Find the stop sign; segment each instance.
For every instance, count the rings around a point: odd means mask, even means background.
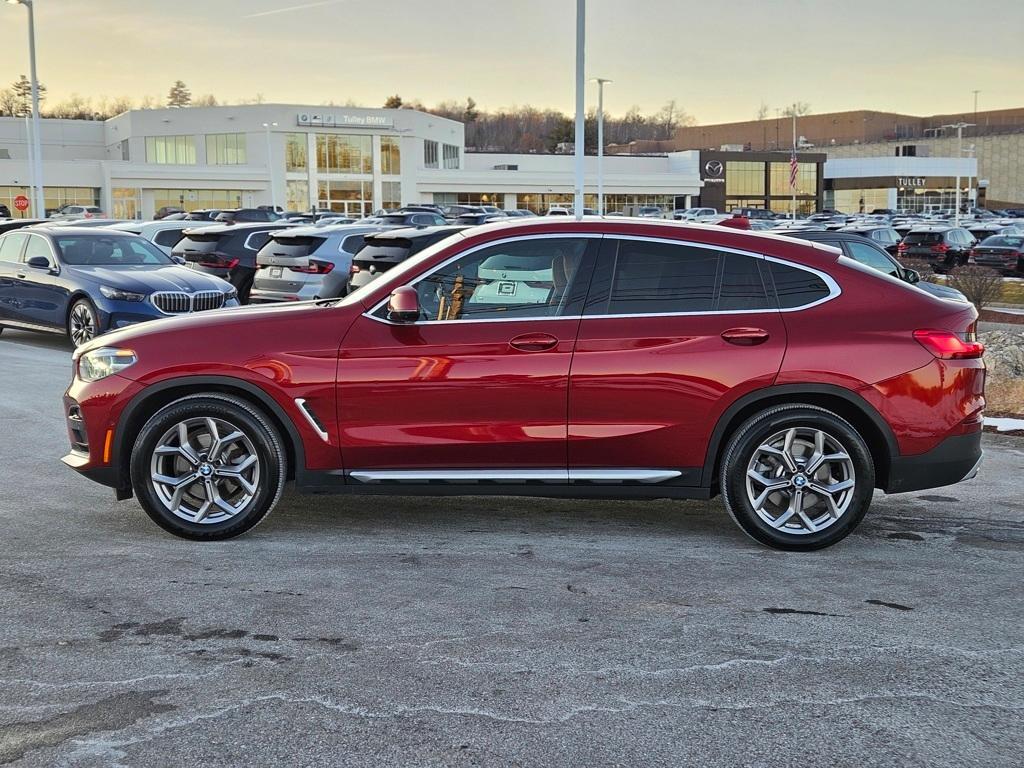
[[[24,195],[18,195],[14,199],[13,203],[15,207],[18,211],[24,211],[28,209],[29,205],[29,199]]]

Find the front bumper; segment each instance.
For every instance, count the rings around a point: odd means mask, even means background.
[[[883,490],[887,493],[899,493],[947,486],[975,477],[982,460],[983,452],[981,445],[982,433],[980,429],[976,432],[948,437],[931,450],[923,454],[897,457],[891,462],[887,483]]]

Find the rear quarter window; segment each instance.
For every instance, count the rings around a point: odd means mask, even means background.
[[[829,297],[830,289],[822,279],[815,274],[799,268],[771,260],[769,267],[777,296],[780,309],[794,309],[810,305]]]
[[[154,237],[153,242],[158,245],[165,247],[173,247],[182,237],[182,230],[174,229],[168,229],[158,232]]]
[[[341,243],[339,249],[342,252],[354,254],[362,248],[365,244],[365,235],[353,235],[345,238]]]

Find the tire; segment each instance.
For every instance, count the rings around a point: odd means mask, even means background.
[[[98,314],[89,299],[79,299],[72,304],[67,317],[67,335],[73,346],[78,347],[90,341],[100,334]]]
[[[864,439],[851,424],[836,414],[816,406],[796,404],[773,407],[753,415],[736,430],[727,442],[721,463],[719,480],[725,506],[738,526],[753,539],[772,548],[791,551],[811,551],[831,546],[846,537],[857,527],[870,505],[875,483],[874,463]],[[804,469],[815,460],[819,449],[824,457],[817,469],[805,474]]]
[[[246,401],[230,395],[207,394],[184,397],[164,407],[150,418],[137,435],[130,458],[130,471],[133,488],[143,508],[153,521],[173,535],[192,540],[223,540],[243,534],[264,520],[278,502],[287,478],[286,453],[279,433],[264,414]],[[214,437],[231,439],[217,450]],[[182,428],[185,436],[183,451]]]

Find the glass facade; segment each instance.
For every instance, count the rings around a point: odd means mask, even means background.
[[[457,145],[442,144],[443,158],[443,167],[446,169],[460,169],[460,149]]]
[[[372,163],[372,137],[368,135],[352,135],[320,134],[316,136],[317,168],[320,173],[370,174],[373,172]]]
[[[372,209],[372,182],[366,181],[329,181],[318,181],[318,207],[323,210],[328,210],[357,215],[368,215]]]
[[[137,188],[123,188],[115,187],[111,189],[112,207],[110,214],[113,218],[122,219],[141,219],[141,190]]]
[[[152,189],[154,200],[154,208],[158,209],[165,206],[179,206],[188,211],[207,208],[223,209],[241,207],[243,190],[231,189]]]
[[[763,196],[765,192],[765,162],[736,161],[729,161],[726,165],[726,196]]]
[[[242,133],[230,133],[228,134],[212,134],[205,137],[206,143],[207,165],[232,165],[245,164],[247,159],[246,135]]]
[[[308,211],[311,207],[309,195],[309,186],[308,181],[302,180],[288,180],[286,183],[286,210],[291,211]]]
[[[402,205],[401,188],[401,183],[393,181],[382,181],[382,207],[389,210],[397,208]]]
[[[385,136],[381,138],[381,173],[385,175],[397,175],[401,173],[401,163],[399,139],[394,137]]]
[[[286,171],[301,172],[308,170],[307,134],[303,133],[288,133],[286,136],[285,156],[286,160]]]
[[[792,195],[792,189],[789,182],[790,172],[790,162],[772,162],[770,170],[770,195],[783,197]],[[796,192],[798,196],[815,196],[817,189],[817,165],[813,163],[797,163],[797,169]]]
[[[429,140],[424,140],[424,167],[431,169],[439,168],[439,145],[437,141]]]
[[[45,186],[44,191],[44,203],[47,212],[53,212],[65,205],[72,204],[100,206],[100,189],[84,187],[53,187]],[[35,208],[35,202],[32,190],[26,186],[0,186],[0,202],[7,206],[15,218],[42,218],[48,213],[36,213]],[[24,213],[17,211],[14,205],[14,198],[19,195],[23,195],[30,199],[30,206]]]
[[[195,136],[179,135],[177,136],[168,136],[146,137],[145,141],[146,149],[146,163],[157,164],[195,165],[196,161]]]

